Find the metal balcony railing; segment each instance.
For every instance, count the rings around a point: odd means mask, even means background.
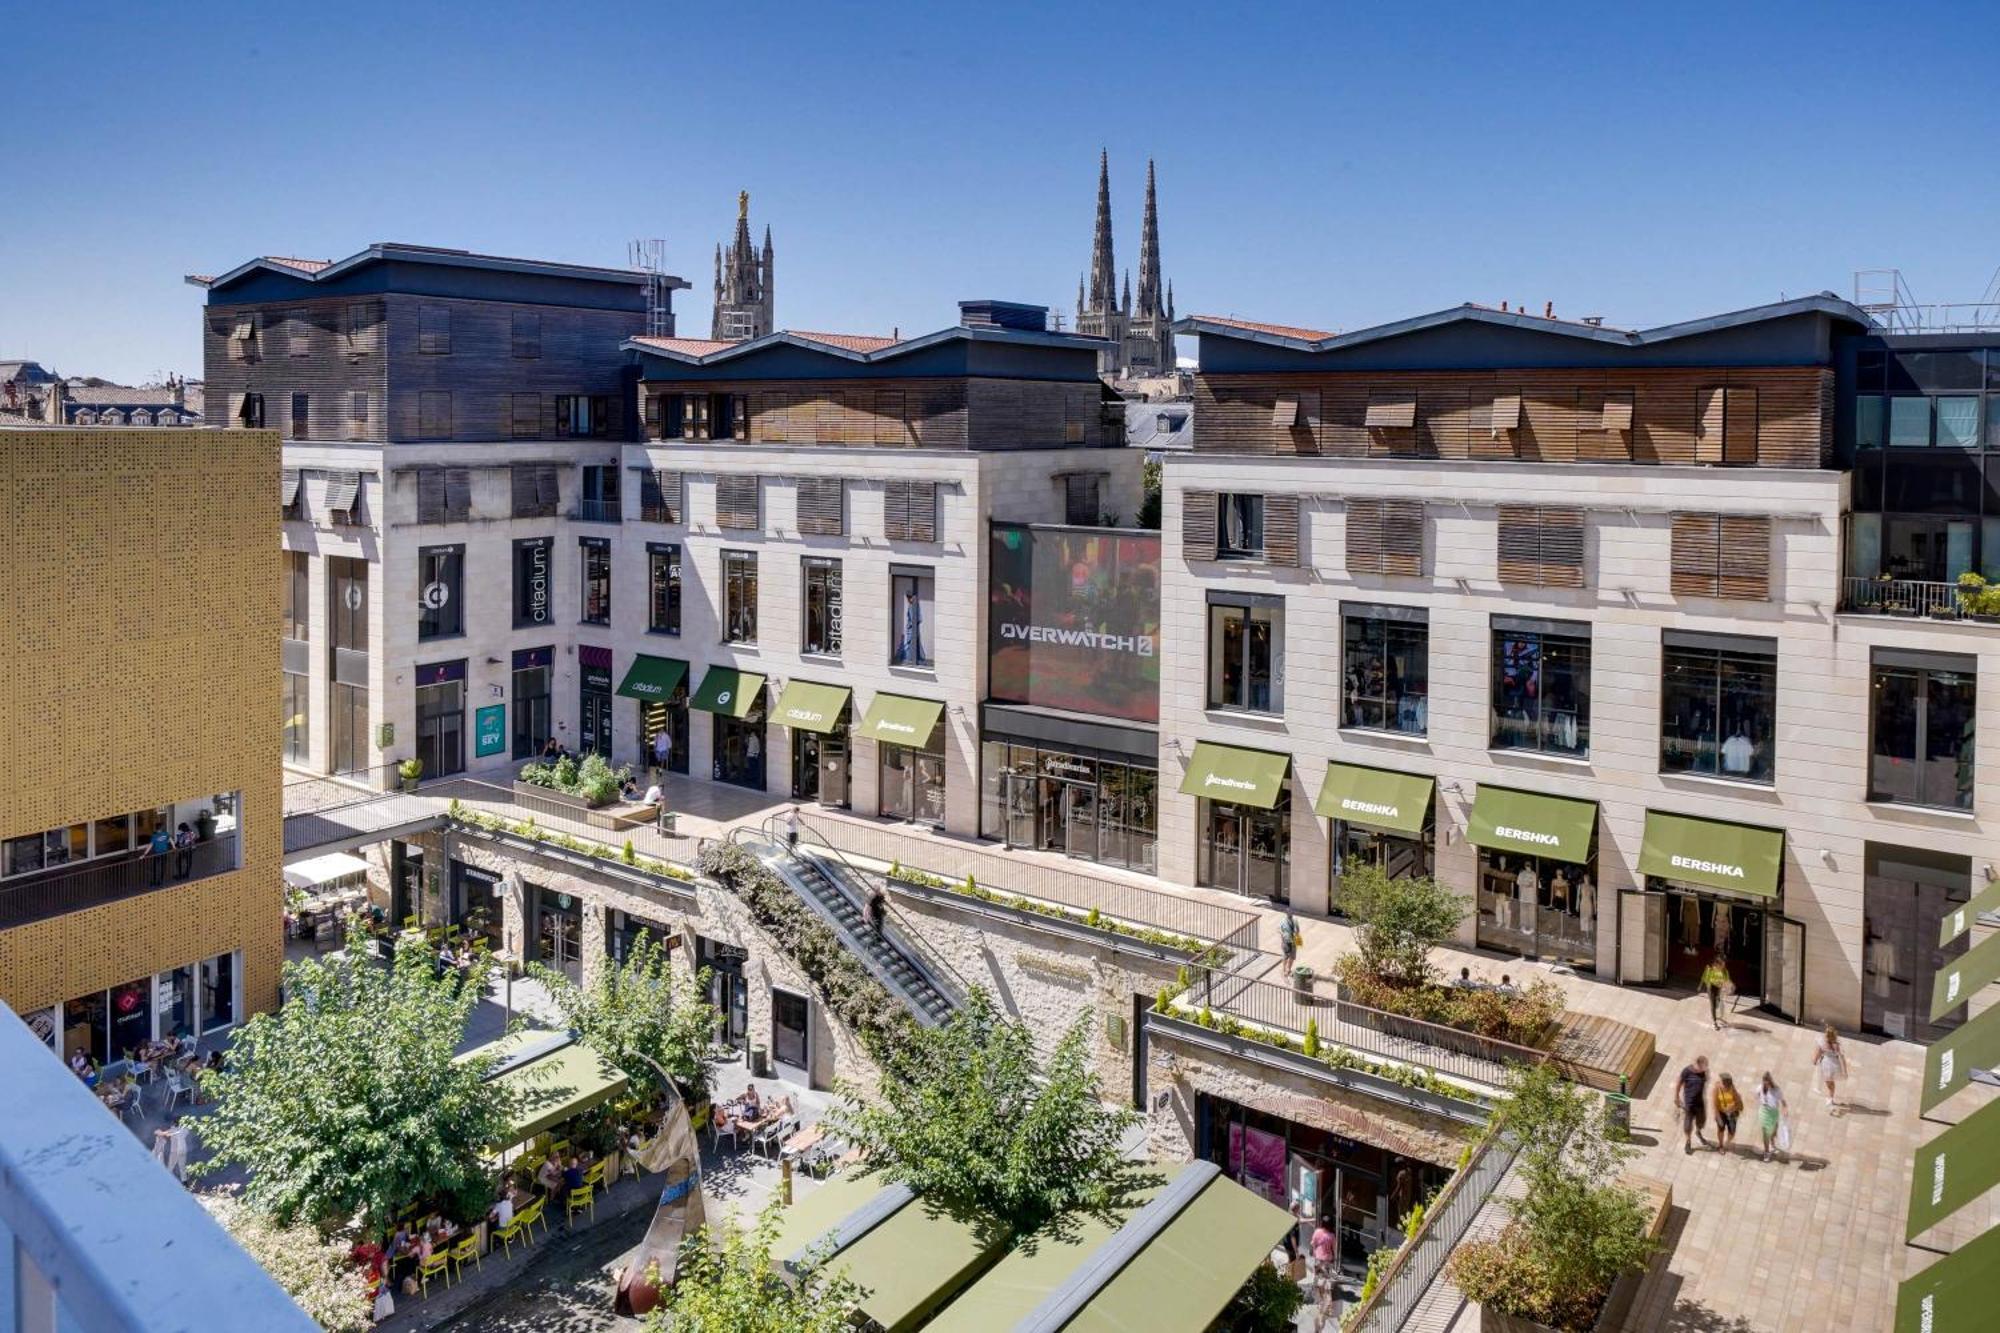
[[[613,523],[622,522],[622,504],[617,500],[578,499],[573,504],[570,516],[573,520],[592,522]]]
[[[76,1328],[101,1333],[161,1333],[198,1327],[209,1333],[311,1333],[317,1326],[140,1143],[5,1005],[0,1009],[0,1159],[0,1333],[43,1333]]]
[[[143,851],[96,859],[0,883],[0,929],[10,928],[232,871],[238,867],[237,835],[233,830],[200,843],[185,853],[172,851],[158,858]],[[178,873],[182,857],[187,857],[187,873]]]
[[[1937,619],[1969,619],[1960,605],[1957,585],[1951,583],[1847,576],[1843,578],[1840,610],[1844,612]]]

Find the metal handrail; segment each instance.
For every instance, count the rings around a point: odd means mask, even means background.
[[[1868,613],[1936,619],[1963,619],[1969,616],[1960,601],[1957,583],[1858,576],[1845,576],[1842,580],[1841,610],[1854,613]]]
[[[145,848],[70,864],[66,868],[34,873],[0,887],[0,929],[22,925],[231,872],[239,868],[236,830],[230,830],[188,848],[156,856]],[[183,854],[189,858],[189,874],[180,877],[173,873],[174,862]]]

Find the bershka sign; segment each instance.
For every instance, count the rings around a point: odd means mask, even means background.
[[[1152,657],[1157,649],[1153,635],[1117,635],[1090,630],[1001,622],[999,627],[1002,640],[1023,640],[1028,642],[1083,647],[1099,651],[1130,653],[1143,657]]]
[[[1400,808],[1394,805],[1368,802],[1349,797],[1343,797],[1340,802],[1341,809],[1355,813],[1368,814],[1390,819],[1400,818]]]
[[[1558,836],[1549,833],[1523,829],[1505,825],[1496,825],[1494,829],[1495,836],[1538,845],[1556,847],[1560,846],[1560,840]]]
[[[1673,854],[1670,859],[1672,866],[1677,869],[1686,869],[1708,874],[1740,879],[1746,878],[1746,873],[1743,867],[1737,865],[1694,858]]]

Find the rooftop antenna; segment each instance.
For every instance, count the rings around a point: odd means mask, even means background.
[[[670,297],[665,264],[665,242],[663,238],[635,239],[628,245],[628,262],[630,267],[646,274],[646,335],[656,337],[667,337],[672,333]]]

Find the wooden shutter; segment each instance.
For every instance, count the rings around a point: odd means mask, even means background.
[[[1608,390],[1605,394],[1598,427],[1605,431],[1626,432],[1632,429],[1634,410],[1634,394],[1632,390]]]
[[[1522,396],[1517,392],[1503,392],[1495,395],[1492,403],[1488,428],[1493,434],[1519,429],[1521,420]]]
[[[1295,567],[1300,564],[1300,517],[1299,500],[1296,495],[1266,495],[1264,499],[1264,536],[1265,558],[1268,564]]]
[[[1719,596],[1721,517],[1713,513],[1674,513],[1671,523],[1670,587],[1674,595],[1708,597]]]
[[[1101,473],[1070,473],[1064,475],[1065,523],[1076,525],[1095,525],[1101,513]]]
[[[638,469],[640,476],[642,521],[677,524],[682,522],[682,476],[679,472],[648,469]]]
[[[1721,387],[1711,387],[1698,390],[1695,459],[1696,463],[1719,463],[1724,460],[1725,392]]]
[[[906,410],[906,393],[902,390],[883,389],[877,391],[875,398],[875,415],[873,423],[873,439],[878,445],[900,446],[908,442],[904,422]]]
[[[335,525],[352,526],[357,525],[362,481],[362,474],[357,471],[331,471],[327,474],[326,505],[330,521]]]
[[[471,475],[469,469],[459,468],[445,469],[444,479],[446,516],[448,521],[465,521],[471,517]]]
[[[1350,498],[1346,503],[1345,544],[1345,561],[1349,573],[1385,573],[1385,529],[1389,519],[1388,509],[1390,502],[1378,499]]]
[[[1771,534],[1771,519],[1766,515],[1722,515],[1719,524],[1720,535],[1717,580],[1717,595],[1726,598],[1763,601],[1769,598]]]
[[[1182,557],[1191,561],[1214,561],[1217,557],[1217,493],[1209,490],[1184,490],[1182,494]]]
[[[417,522],[421,524],[432,524],[444,522],[446,511],[445,478],[442,469],[427,468],[416,471],[417,493]]]
[[[1366,411],[1365,424],[1370,429],[1411,429],[1415,426],[1416,408],[1415,394],[1405,390],[1380,391],[1372,395]]]
[[[1554,587],[1583,587],[1585,511],[1576,507],[1499,505],[1496,549],[1499,578],[1502,582]]]
[[[716,484],[717,523],[720,528],[739,530],[755,530],[759,525],[759,477],[732,475],[718,477]]]
[[[1729,387],[1722,392],[1725,404],[1724,415],[1722,462],[1734,464],[1755,464],[1758,458],[1758,428],[1759,396],[1756,387]]]
[[[802,534],[821,535],[841,535],[844,531],[844,481],[837,477],[802,477],[794,479],[798,531]]]
[[[1278,437],[1281,442],[1288,440],[1290,429],[1299,423],[1300,404],[1295,394],[1285,394],[1277,398],[1273,409],[1272,424],[1278,432]]]
[[[1502,583],[1538,584],[1540,510],[1536,506],[1498,506],[1497,533],[1497,553],[1498,577]]]
[[[1418,500],[1397,499],[1377,502],[1382,506],[1381,535],[1382,573],[1410,577],[1421,576],[1424,545],[1424,504]]]
[[[934,483],[890,482],[885,483],[884,507],[885,517],[885,534],[889,539],[929,543],[936,541],[936,487]]]
[[[546,515],[554,515],[558,510],[560,501],[559,476],[557,468],[553,465],[538,465],[535,470],[536,498],[540,512]]]

